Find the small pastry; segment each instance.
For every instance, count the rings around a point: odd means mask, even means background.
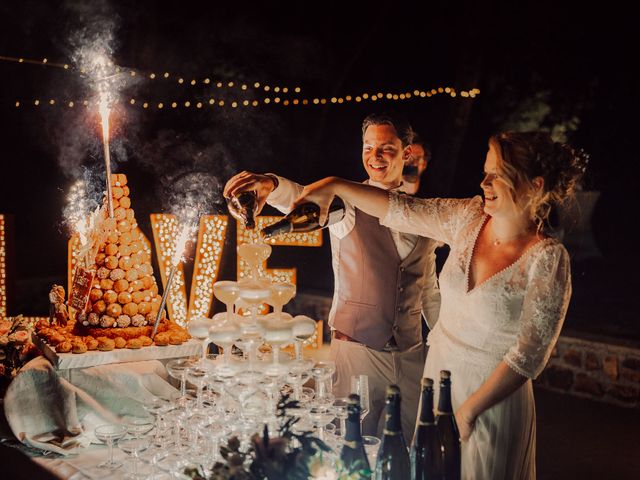
[[[68,340],[64,340],[55,346],[56,352],[61,353],[66,353],[70,352],[73,348],[73,346],[72,342]]]
[[[127,342],[124,338],[120,337],[114,337],[115,347],[119,349],[125,348]]]
[[[136,338],[132,338],[126,342],[126,347],[130,349],[138,349],[142,347],[142,342],[140,339]]]
[[[153,340],[150,337],[143,335],[138,338],[141,342],[143,347],[149,346],[153,344]]]
[[[126,220],[122,220],[117,223],[117,230],[123,233],[128,232],[131,230],[132,226],[130,222],[125,219]]]
[[[155,285],[155,281],[153,277],[150,275],[145,275],[145,276],[141,278],[142,284],[143,282],[143,287],[144,289],[148,289]]]
[[[118,220],[122,220],[126,218],[127,213],[127,209],[126,209],[121,206],[119,207],[114,209],[114,217]]]
[[[126,273],[126,277],[125,278],[130,282],[134,281],[138,279],[139,275],[138,269],[134,268],[132,268],[132,264],[131,264],[129,269]],[[143,282],[143,288],[144,286],[144,280]]]
[[[146,323],[145,316],[139,313],[138,313],[131,318],[131,325],[135,327],[140,327],[146,325]]]
[[[113,289],[113,284],[114,284],[113,280],[112,280],[108,278],[103,278],[105,279],[100,280],[100,288],[103,290],[108,290]]]
[[[126,292],[127,291],[129,287],[129,283],[126,279],[122,278],[123,279],[118,279],[114,284],[114,290],[118,293]]]
[[[123,269],[125,272],[131,269],[133,265],[132,261],[129,255],[125,255],[127,256],[122,256],[119,260],[119,268]]]
[[[98,346],[98,342],[95,338],[91,336],[88,336],[84,338],[84,342],[86,345],[88,350],[91,351],[96,350]]]
[[[138,306],[135,302],[130,302],[123,307],[123,313],[130,316],[131,317],[137,314],[138,312]]]
[[[109,328],[114,326],[115,324],[115,318],[112,317],[108,315],[102,315],[100,318],[100,326],[104,328]]]
[[[80,339],[76,339],[72,341],[72,353],[77,354],[79,354],[86,353],[88,349],[87,345]]]
[[[125,275],[125,273],[123,269],[117,268],[117,264],[116,262],[116,266],[110,273],[110,278],[114,281],[124,279]]]
[[[117,317],[116,323],[117,322],[118,327],[123,328],[128,327],[132,322],[132,320],[130,316],[126,314],[122,314]]]
[[[101,299],[103,295],[103,293],[101,289],[97,289],[95,288],[90,291],[89,298],[91,302],[95,302]]]
[[[106,313],[110,316],[114,318],[118,318],[122,313],[122,307],[120,304],[116,303],[111,303],[107,308]],[[119,325],[119,326],[123,326],[124,325]]]
[[[165,346],[169,345],[169,333],[167,332],[163,332],[161,333],[157,333],[154,338],[154,343],[158,346]]]
[[[87,320],[88,320],[89,325],[94,326],[98,326],[100,317],[99,316],[97,313],[91,312],[93,313],[89,313]]]
[[[107,290],[103,295],[102,300],[108,304],[112,304],[117,301],[118,294],[113,290]]]
[[[118,245],[115,243],[108,243],[105,247],[105,254],[109,256],[114,256],[117,254],[118,250]]]
[[[138,313],[144,315],[145,315],[151,312],[151,308],[152,306],[150,302],[143,302],[145,301],[138,303]]]
[[[105,265],[108,269],[112,270],[117,268],[118,266],[118,259],[116,256],[110,255],[105,258]],[[110,271],[109,274],[111,273]]]
[[[118,234],[115,232],[111,232],[107,237],[107,241],[113,244],[116,244],[118,241]],[[105,249],[106,251],[106,248]]]
[[[97,270],[97,277],[101,279],[106,279],[109,277],[110,271],[109,269],[105,267],[102,267]],[[106,257],[105,260],[106,262]]]
[[[127,197],[130,195],[130,191],[129,187],[125,185],[123,188],[123,192],[124,196],[128,196]]]
[[[118,294],[118,301],[121,305],[125,305],[128,303],[132,302],[132,294],[127,291],[123,291]]]
[[[103,314],[106,310],[107,305],[106,305],[105,301],[101,300],[98,300],[98,301],[94,303],[92,309],[94,313],[99,314]]]
[[[120,199],[124,194],[123,188],[119,186],[116,186],[112,188],[112,193],[114,198],[116,199]]]
[[[131,201],[129,197],[125,196],[124,196],[119,199],[120,205],[122,207],[126,209],[129,209],[131,205]]]
[[[107,337],[102,336],[96,338],[97,342],[98,342],[97,349],[101,351],[110,351],[114,349],[115,347],[115,341]]]
[[[99,266],[103,266],[105,261],[106,256],[105,253],[98,253],[96,256],[96,264]]]
[[[134,209],[128,208],[126,210],[126,219],[128,220],[133,224],[135,217]],[[134,227],[132,226],[132,228],[136,228]]]

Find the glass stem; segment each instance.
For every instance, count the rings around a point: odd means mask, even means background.
[[[346,434],[346,419],[344,418],[340,418],[340,429],[342,438],[344,438]],[[362,429],[362,424],[361,427]]]
[[[295,352],[295,356],[297,361],[301,361],[302,359],[302,342],[299,340],[295,340],[294,345]]]
[[[184,397],[186,396],[186,370],[183,370],[181,374],[181,384],[180,386],[181,396]]]
[[[108,455],[109,461],[108,459],[108,464],[111,465],[113,464],[113,440],[111,437],[107,437],[106,441],[108,448]]]

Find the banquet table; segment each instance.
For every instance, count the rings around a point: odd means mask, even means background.
[[[6,424],[0,440],[3,444],[12,446],[29,456],[31,460],[59,478],[76,480],[106,478],[120,479],[127,472],[122,468],[112,472],[96,468],[97,464],[106,459],[108,449],[94,437],[93,432],[97,425],[119,422],[123,416],[147,416],[142,404],[156,396],[170,398],[178,394],[177,389],[171,384],[162,360],[152,360],[111,364],[71,369],[57,369],[41,355],[24,366],[9,386],[3,401]],[[115,447],[114,458],[125,457],[124,453]]]

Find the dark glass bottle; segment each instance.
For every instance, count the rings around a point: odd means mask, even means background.
[[[231,197],[227,199],[227,203],[229,212],[233,217],[242,222],[247,229],[254,229],[256,225],[255,222],[255,216],[257,212],[257,195],[255,191],[246,191],[240,193],[236,196]]]
[[[371,470],[365,450],[362,437],[360,423],[360,416],[361,412],[360,399],[356,393],[349,395],[347,408],[348,414],[346,425],[345,438],[340,457],[346,473],[350,474],[349,478],[358,479],[371,479]]]
[[[436,426],[433,410],[433,380],[429,378],[422,378],[421,383],[421,395],[418,420],[415,431],[410,452],[411,468],[411,480],[443,480],[442,450],[438,430]]]
[[[399,387],[396,385],[391,385],[387,388],[386,405],[386,421],[380,448],[377,456],[375,478],[377,480],[389,480],[410,479],[410,462],[409,455],[402,431],[401,424],[401,399]]]
[[[317,204],[310,202],[301,204],[280,220],[262,229],[262,234],[267,238],[282,234],[293,232],[308,232],[323,228],[339,221],[344,217],[345,211],[345,206],[343,201],[339,197],[335,197],[329,207],[329,211],[326,223],[321,226],[319,220],[320,212],[320,208]]]
[[[459,480],[461,477],[461,452],[460,437],[453,411],[451,400],[451,372],[443,369],[441,372],[439,400],[438,405],[438,413],[436,421],[442,447],[443,456],[444,480]]]

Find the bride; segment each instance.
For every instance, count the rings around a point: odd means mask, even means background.
[[[542,372],[559,335],[571,295],[570,258],[563,245],[546,234],[544,227],[552,205],[561,203],[570,196],[585,167],[585,157],[567,145],[556,143],[544,132],[520,133],[507,132],[491,137],[484,167],[484,177],[480,185],[483,195],[468,199],[421,199],[389,192],[333,177],[326,178],[306,187],[295,203],[310,201],[320,204],[323,215],[335,194],[368,214],[381,218],[381,224],[400,231],[423,235],[449,244],[450,253],[440,276],[442,303],[438,322],[428,337],[429,350],[424,372],[427,377],[438,378],[440,369],[452,371],[452,401],[462,441],[462,477],[466,479],[535,479],[535,407],[531,381]]]

